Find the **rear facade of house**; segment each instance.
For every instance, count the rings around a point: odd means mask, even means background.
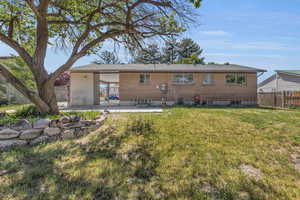
[[[236,65],[189,65],[185,64],[181,65],[146,65],[142,64],[110,65],[100,65],[93,64],[85,66],[76,67],[71,70],[70,104],[75,106],[78,105],[96,105],[113,101],[117,99],[117,104],[124,105],[149,104],[158,105],[165,104],[172,105],[176,103],[191,103],[196,102],[202,104],[228,104],[233,103],[237,104],[250,105],[256,104],[257,94],[257,74],[265,71],[259,69]]]

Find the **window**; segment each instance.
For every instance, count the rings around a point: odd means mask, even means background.
[[[237,84],[246,84],[246,78],[245,74],[237,74]]]
[[[187,73],[181,73],[183,74],[176,73],[178,74],[173,74],[173,83],[182,84],[187,84],[194,83],[193,74]]]
[[[244,74],[233,73],[231,74],[227,74],[226,77],[226,83],[231,84],[246,84],[246,75]]]
[[[150,78],[150,74],[148,73],[140,73],[140,81],[138,81],[142,84],[145,84],[149,83]]]
[[[213,84],[214,80],[213,79],[213,74],[211,73],[204,73],[203,82],[204,85],[208,85]]]

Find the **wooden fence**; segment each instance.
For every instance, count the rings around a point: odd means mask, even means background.
[[[300,91],[282,91],[280,92],[272,92],[262,93],[258,93],[258,105],[266,106],[279,107],[285,108],[294,107],[300,107]]]

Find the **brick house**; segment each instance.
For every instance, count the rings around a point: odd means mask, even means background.
[[[257,74],[265,72],[265,70],[243,66],[230,64],[222,65],[201,65],[179,64],[125,64],[105,65],[91,64],[85,66],[75,67],[71,69],[70,94],[70,105],[86,105],[113,104],[124,105],[151,104],[155,105],[181,103],[188,103],[197,102],[201,104],[247,104],[255,105],[257,98]],[[114,95],[109,95],[113,87]]]

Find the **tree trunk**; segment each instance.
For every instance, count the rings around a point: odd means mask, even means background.
[[[44,103],[49,107],[47,108],[46,108],[41,105],[36,105],[38,108],[42,113],[55,114],[59,114],[59,110],[58,108],[56,96],[55,91],[54,83],[50,82],[47,82],[47,83],[40,86],[38,86],[38,90],[39,96]]]

